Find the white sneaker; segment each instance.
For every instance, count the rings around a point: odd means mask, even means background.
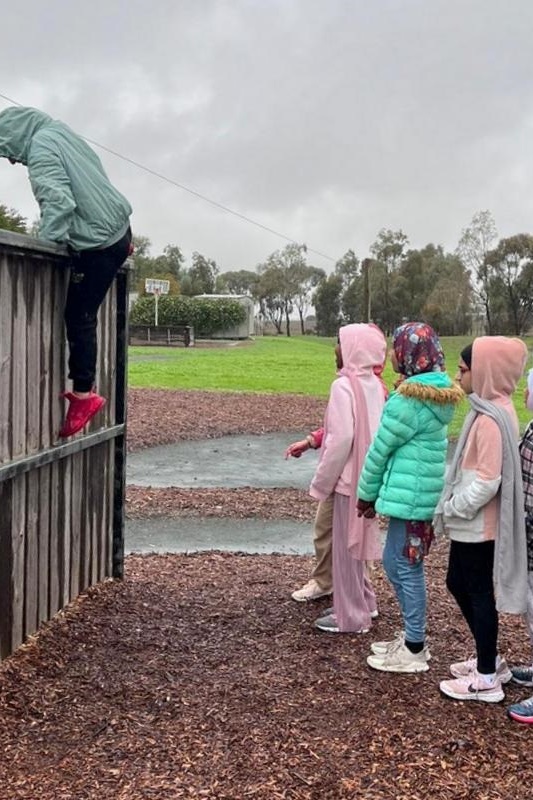
[[[450,673],[456,678],[464,678],[476,672],[477,666],[477,659],[475,657],[462,662],[456,662],[450,666]],[[507,664],[507,662],[499,656],[497,656],[496,665],[496,676],[503,685],[511,681],[513,675]]]
[[[405,636],[404,631],[403,630],[395,632],[395,638],[391,640],[378,641],[371,644],[371,649],[373,654],[378,655],[382,657],[386,655],[388,651],[399,643],[399,641],[403,641]]]
[[[405,645],[403,641],[398,641],[397,645],[390,648],[384,656],[372,655],[367,658],[368,665],[374,669],[385,672],[406,673],[426,672],[429,668],[427,656],[424,649],[419,653],[412,653]]]
[[[319,599],[332,594],[332,588],[325,590],[321,588],[315,579],[311,579],[300,589],[293,592],[291,596],[294,601],[301,602],[305,602]]]

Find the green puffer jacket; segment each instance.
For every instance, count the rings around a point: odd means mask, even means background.
[[[381,514],[407,520],[431,520],[443,487],[447,448],[447,427],[452,419],[456,405],[465,396],[460,387],[454,384],[446,373],[432,372],[414,376],[405,380],[386,403],[377,433],[367,453],[358,486],[358,497],[367,501],[375,501],[375,509]]]
[[[33,108],[12,107],[0,112],[0,156],[10,158],[27,165],[32,189],[41,211],[39,238],[67,244],[79,251],[110,246],[120,240],[127,230],[132,209],[127,200],[112,186],[97,156],[84,140],[64,124]]]

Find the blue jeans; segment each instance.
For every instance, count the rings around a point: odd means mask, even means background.
[[[383,565],[388,578],[394,588],[400,607],[404,623],[405,635],[406,640],[412,642],[423,642],[425,638],[426,606],[426,589],[423,560],[417,564],[411,564],[403,552],[406,540],[406,521],[396,518],[390,518],[383,555]]]

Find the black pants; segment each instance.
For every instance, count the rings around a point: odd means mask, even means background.
[[[498,635],[498,614],[496,608],[493,583],[494,541],[488,541],[474,544],[451,541],[449,563],[447,577],[447,588],[454,597],[475,639],[479,673],[490,674],[496,672],[497,639]]]
[[[73,382],[74,391],[86,392],[91,390],[95,382],[97,351],[97,313],[118,270],[128,256],[132,235],[129,229],[123,238],[113,245],[103,250],[92,250],[82,251],[72,259],[70,279],[64,315],[69,346],[69,377]]]

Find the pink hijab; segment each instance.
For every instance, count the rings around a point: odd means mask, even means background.
[[[387,344],[383,332],[373,324],[351,324],[339,328],[339,339],[344,364],[338,375],[348,377],[354,397],[355,432],[352,450],[353,467],[351,488],[348,544],[350,552],[355,559],[369,561],[381,558],[381,548],[378,521],[357,516],[356,502],[358,481],[367,451],[377,430],[385,400],[384,386],[380,376],[386,356]]]

